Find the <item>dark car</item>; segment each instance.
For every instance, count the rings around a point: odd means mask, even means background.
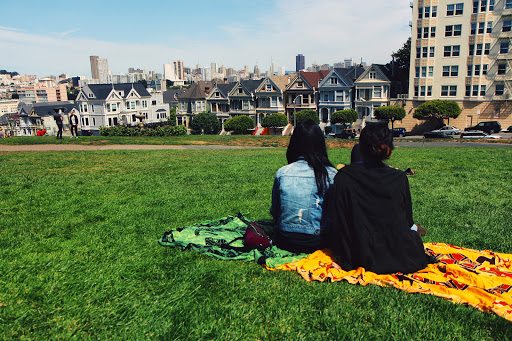
[[[394,137],[405,137],[407,133],[405,128],[393,128],[392,131]]]
[[[507,132],[512,133],[512,126],[509,126],[506,131]]]
[[[424,135],[425,138],[445,138],[449,137],[446,133],[438,131],[433,131],[429,132],[425,132]]]
[[[340,132],[334,135],[336,138],[349,139],[356,138],[357,136],[355,129],[351,128],[348,128],[344,129]]]
[[[473,130],[483,131],[489,134],[497,133],[501,131],[501,126],[499,122],[497,121],[484,121],[486,122],[481,122],[476,125],[472,127],[465,128],[465,131],[475,131]]]

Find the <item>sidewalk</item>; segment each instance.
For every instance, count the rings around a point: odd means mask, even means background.
[[[211,145],[98,145],[94,146],[86,145],[64,144],[40,144],[38,145],[0,145],[0,152],[26,152],[63,151],[90,151],[113,150],[191,150],[217,150],[240,149],[254,149],[265,148],[263,147],[239,146]]]

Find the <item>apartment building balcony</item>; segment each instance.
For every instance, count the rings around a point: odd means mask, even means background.
[[[494,95],[492,96],[492,100],[506,100],[510,99],[510,95],[507,93],[502,94],[504,95]]]
[[[496,16],[512,16],[512,8],[500,8],[502,9],[495,8],[494,12]]]
[[[506,32],[502,32],[498,33],[497,38],[502,39],[508,39],[512,38],[512,31],[508,31]]]
[[[502,54],[498,54],[496,55],[496,59],[506,60],[508,59],[512,59],[512,51],[510,51],[510,52]]]
[[[497,74],[492,77],[493,80],[498,81],[512,81],[512,73],[507,73],[505,74]]]

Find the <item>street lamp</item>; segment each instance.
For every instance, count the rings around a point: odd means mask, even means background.
[[[294,129],[296,125],[296,113],[295,115],[297,100],[300,96],[301,100],[301,104],[302,102],[303,95],[302,94],[297,96],[296,96],[293,102],[294,102]]]

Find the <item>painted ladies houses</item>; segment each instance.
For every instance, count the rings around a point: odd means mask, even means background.
[[[234,87],[238,83],[217,83],[212,90],[207,96],[206,99],[211,112],[216,114],[216,116],[222,121],[222,125],[228,119],[230,118],[230,107],[229,94]]]
[[[230,117],[233,117],[241,115],[245,115],[250,117],[254,119],[256,124],[258,123],[256,116],[256,108],[257,106],[255,94],[256,90],[262,81],[260,80],[241,80],[235,84],[229,93],[228,98],[229,96],[230,112],[229,110]]]
[[[142,120],[143,123],[154,123],[166,121],[169,110],[168,105],[163,103],[163,97],[161,93],[150,94],[142,84],[138,83],[121,83],[119,84],[89,84],[84,86],[80,91],[76,99],[76,103],[80,112],[80,125],[82,130],[86,130],[98,135],[100,127],[107,127],[121,125],[135,126]]]
[[[262,80],[255,92],[257,104],[256,110],[257,118],[257,126],[260,126],[263,119],[266,115],[277,113],[285,114],[284,97],[284,92],[291,79],[292,76],[288,75],[284,75],[280,76],[269,76]]]
[[[294,76],[286,88],[284,97],[285,99],[285,108],[288,119],[292,123],[294,112],[307,109],[318,111],[317,103],[319,94],[318,90],[320,81],[326,77],[331,72],[328,70],[321,70],[317,72],[307,72],[301,71]]]
[[[354,66],[349,68],[335,68],[320,82],[319,89],[319,94],[318,111],[320,120],[322,123],[326,123],[330,122],[331,116],[334,111],[350,109],[354,108],[354,101],[355,93],[354,82],[364,71],[363,67]]]
[[[187,90],[178,96],[178,108],[176,114],[178,125],[184,125],[188,127],[193,117],[197,114],[203,112],[208,112],[208,110],[206,98],[215,85],[212,81],[199,81],[199,82],[191,84]]]
[[[355,109],[359,114],[360,119],[367,118],[373,119],[374,109],[381,106],[388,105],[390,98],[391,71],[384,65],[372,64],[358,78],[355,82],[355,89],[356,93],[355,104]]]
[[[58,128],[54,116],[60,108],[62,110],[62,114],[64,126],[64,135],[69,129],[69,115],[71,111],[78,113],[76,105],[68,101],[55,101],[53,102],[45,102],[29,104],[22,102],[19,103],[16,115],[11,116],[14,121],[11,128],[15,136],[36,136],[38,130],[46,129],[48,135],[56,135]]]

